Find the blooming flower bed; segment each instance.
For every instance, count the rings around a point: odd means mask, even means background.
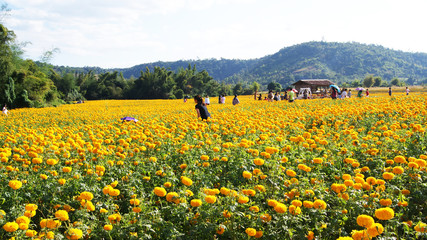
[[[274,239],[366,239],[378,237],[401,239],[426,238],[426,213],[427,109],[427,94],[403,96],[336,100],[325,99],[298,101],[294,103],[254,101],[252,96],[242,97],[240,105],[212,104],[207,106],[213,117],[206,122],[197,119],[193,104],[179,100],[121,101],[91,101],[81,104],[41,109],[21,109],[10,111],[9,116],[0,118],[0,238],[37,239],[243,239],[253,238]],[[138,122],[121,122],[126,115],[136,118]]]

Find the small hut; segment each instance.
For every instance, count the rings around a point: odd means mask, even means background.
[[[313,94],[324,96],[328,90],[330,85],[331,85],[335,84],[329,80],[325,79],[304,79],[296,82],[292,84],[294,87],[299,93],[302,88],[309,88]]]

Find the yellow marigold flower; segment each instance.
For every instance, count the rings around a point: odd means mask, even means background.
[[[31,237],[31,238],[36,236],[37,235],[37,231],[33,230],[27,230],[25,233],[25,234],[27,237]]]
[[[298,200],[294,200],[290,203],[296,207],[301,207],[302,206],[302,202]]]
[[[120,221],[121,221],[121,215],[116,213],[116,214],[109,215],[108,218],[110,222],[110,223],[114,224]]]
[[[256,229],[252,228],[248,228],[244,231],[246,232],[248,236],[255,236],[256,234]]]
[[[175,202],[179,197],[178,193],[174,192],[169,192],[166,196],[166,200],[169,202]]]
[[[376,218],[380,219],[381,220],[388,220],[394,217],[394,210],[388,207],[384,207],[386,208],[381,208],[376,210],[375,213]]]
[[[22,224],[23,223],[27,225],[30,223],[30,219],[28,217],[24,216],[21,216],[17,218],[15,222],[19,224]]]
[[[286,169],[286,174],[291,177],[295,177],[296,176],[296,172],[290,169],[288,169],[287,171]]]
[[[260,166],[264,165],[264,160],[259,158],[255,158],[253,161],[255,165]]]
[[[66,180],[62,178],[58,180],[58,182],[60,185],[64,185],[66,182]]]
[[[340,237],[335,240],[353,240],[353,238],[351,237]]]
[[[8,232],[16,232],[14,231],[18,230],[19,226],[16,222],[7,222],[4,226],[3,224],[3,229]]]
[[[189,186],[190,186],[194,183],[193,182],[190,178],[183,176],[182,178],[181,176],[181,181],[184,185]]]
[[[298,215],[302,212],[301,211],[300,207],[297,207],[293,205],[290,205],[289,208],[289,212],[293,215]]]
[[[82,238],[83,234],[82,230],[75,228],[70,228],[65,234],[68,240],[69,239],[73,240],[77,240],[81,238]]]
[[[322,201],[324,200],[318,199],[316,200],[315,200],[313,204],[314,208],[319,209],[324,209],[322,210],[326,209],[327,205],[326,202]]]
[[[205,161],[209,160],[209,156],[205,155],[202,155],[201,158],[201,160]]]
[[[85,200],[89,200],[89,201],[93,199],[94,197],[92,193],[90,192],[84,192],[80,193],[80,198]]]
[[[352,238],[355,240],[368,240],[370,239],[366,231],[364,230],[358,230],[360,231],[354,230],[352,233]]]
[[[254,237],[257,238],[261,238],[263,235],[263,231],[256,231],[256,233]]]
[[[26,210],[29,211],[34,211],[38,209],[38,206],[35,204],[27,204],[25,207]]]
[[[282,157],[281,161],[282,163],[286,163],[288,160],[288,158],[286,157]]]
[[[245,196],[240,196],[238,200],[238,201],[240,204],[244,204],[248,202],[249,200],[249,198]]]
[[[360,226],[368,228],[372,226],[374,224],[374,220],[371,216],[365,215],[359,215],[357,218],[357,224]]]
[[[18,180],[10,180],[8,184],[9,184],[9,188],[10,187],[15,190],[16,190],[22,187],[22,182]]]
[[[406,162],[406,158],[403,156],[396,156],[394,159],[395,162],[398,163],[405,163]]]
[[[230,191],[230,189],[223,187],[222,186],[220,190],[221,194],[225,195],[229,195]]]
[[[390,206],[392,204],[392,200],[390,199],[380,199],[380,204],[383,206]]]
[[[366,179],[366,183],[368,183],[370,185],[375,185],[376,183],[376,179],[373,177],[369,177]]]
[[[410,191],[406,189],[401,190],[402,194],[405,195],[409,195],[410,193]]]
[[[130,204],[133,205],[137,206],[140,205],[140,200],[138,199],[133,198],[135,199],[130,199]]]
[[[262,172],[260,169],[256,168],[253,170],[253,175],[256,175],[254,176],[261,174]]]
[[[231,216],[231,212],[227,211],[229,210],[224,210],[223,212],[223,216],[226,218],[230,218]]]
[[[110,231],[114,228],[113,227],[112,225],[104,225],[103,229],[104,227],[104,230],[109,231]]]
[[[314,205],[314,203],[310,201],[303,201],[303,206],[306,208],[312,208]]]
[[[120,194],[120,190],[118,189],[111,189],[108,194],[111,196],[119,196]]]
[[[372,226],[367,229],[367,232],[370,237],[372,237],[372,238],[377,236],[383,233],[384,229],[385,228],[381,225],[383,224],[378,223],[374,223]]]
[[[383,175],[382,175],[385,180],[390,180],[394,178],[394,174],[393,173],[385,172],[384,171]]]
[[[194,207],[198,207],[202,205],[202,201],[199,199],[192,199],[190,203],[191,206]]]
[[[415,231],[420,232],[427,232],[427,224],[422,222],[419,222],[414,228]]]
[[[108,213],[108,210],[103,208],[101,208],[100,211],[100,213]]]
[[[166,196],[167,192],[166,191],[163,187],[155,187],[154,190],[154,192],[157,196],[162,197]]]
[[[393,168],[392,172],[395,174],[403,174],[404,173],[404,169],[400,166],[397,166]]]
[[[225,230],[225,226],[222,225],[221,224],[216,232],[217,234],[222,235],[223,234]]]
[[[62,221],[67,221],[69,219],[68,212],[64,210],[59,210],[55,212],[55,217]]]
[[[247,179],[248,179],[252,178],[252,174],[250,172],[246,171],[243,172],[243,177]]]
[[[274,207],[279,203],[275,200],[269,199],[268,201],[267,199],[268,206],[270,206]]]
[[[64,173],[68,173],[72,171],[72,168],[70,167],[63,167],[62,170]]]
[[[205,201],[208,203],[212,204],[216,202],[216,196],[210,195],[209,195],[205,197]]]
[[[288,210],[287,209],[286,205],[285,205],[281,203],[277,203],[277,205],[275,205],[274,210],[278,213],[284,213]]]
[[[192,191],[187,189],[185,192],[185,195],[189,197],[193,196],[194,194]]]
[[[272,218],[271,215],[270,215],[267,213],[264,214],[263,213],[260,217],[263,222],[267,222],[271,221]]]
[[[251,206],[249,209],[250,211],[255,212],[259,212],[259,207],[257,206]]]
[[[47,231],[46,238],[49,239],[54,239],[55,237],[55,236],[54,232],[50,231],[48,233]]]
[[[323,162],[323,159],[319,158],[314,158],[313,161],[313,163],[320,164]]]

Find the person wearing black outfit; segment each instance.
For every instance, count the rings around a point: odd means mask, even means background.
[[[210,113],[209,113],[207,108],[204,102],[203,101],[202,97],[199,95],[195,96],[194,95],[194,100],[196,104],[195,107],[197,113],[197,117],[202,119],[207,120],[208,117],[210,117]]]

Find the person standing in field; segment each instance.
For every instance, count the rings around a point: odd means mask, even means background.
[[[210,113],[209,113],[207,108],[204,102],[203,101],[202,97],[200,95],[196,95],[195,97],[194,95],[194,100],[196,104],[195,107],[197,114],[197,116],[198,118],[202,118],[202,120],[207,120],[208,117],[210,117]]]
[[[331,89],[332,93],[331,91],[331,97],[332,99],[336,99],[337,97],[337,90],[334,88]]]
[[[237,95],[235,95],[235,97],[233,99],[232,104],[235,105],[239,104],[240,102],[238,98],[237,99]]]
[[[258,100],[262,100],[262,94],[260,93],[258,97]]]
[[[222,96],[220,94],[218,98],[218,103],[221,104],[221,102]]]
[[[210,105],[210,100],[208,95],[207,95],[204,102],[206,106],[207,105]]]
[[[409,90],[407,86],[406,89],[406,95],[409,95]]]
[[[2,109],[3,115],[4,113],[7,117],[8,113],[7,105],[4,105],[3,110]]]
[[[366,89],[366,97],[369,97],[369,89]]]
[[[351,98],[351,89],[349,89],[348,92],[348,98]]]
[[[392,95],[392,91],[391,87],[389,87],[389,90],[388,93],[390,97]]]
[[[361,90],[359,90],[357,97],[362,98],[362,95],[363,91]]]
[[[341,96],[342,100],[343,99],[347,98],[347,89],[343,89]]]
[[[221,103],[224,104],[225,104],[225,99],[226,101],[225,95],[222,95],[221,98]]]
[[[270,90],[268,94],[268,101],[270,102],[274,101],[273,100],[274,95],[272,90]]]
[[[289,102],[294,102],[295,98],[295,92],[292,90],[290,90],[288,96]]]

